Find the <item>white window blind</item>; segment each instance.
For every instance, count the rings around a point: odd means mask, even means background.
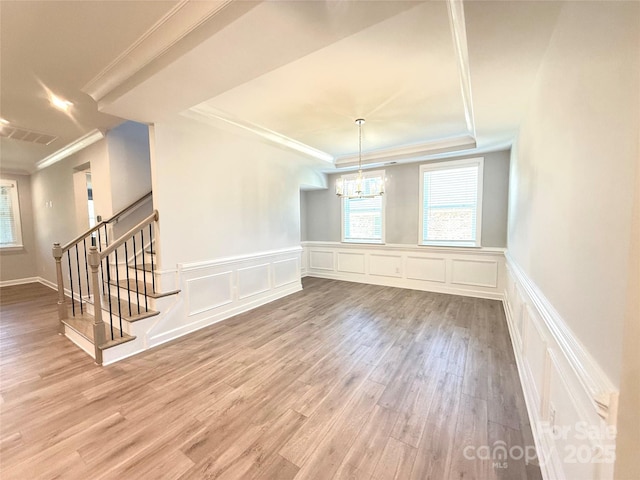
[[[379,243],[383,242],[383,197],[381,196],[366,198],[347,198],[345,196],[342,200],[343,214],[343,227],[342,229],[344,242]],[[363,195],[370,195],[375,194],[379,187],[380,182],[383,181],[384,176],[383,172],[371,172],[364,178],[363,191]],[[350,182],[356,183],[355,176],[351,175],[342,177],[345,184],[345,191],[350,191]]]
[[[448,165],[444,164],[426,165],[421,166],[422,179],[421,232],[421,242],[425,244],[476,246],[480,245],[480,226],[482,166],[482,159],[473,159],[469,161],[452,162]]]
[[[21,244],[20,217],[19,215],[17,189],[16,182],[10,181],[2,180],[0,187],[0,247],[15,246]]]

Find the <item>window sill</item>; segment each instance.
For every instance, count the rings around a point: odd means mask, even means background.
[[[363,240],[356,241],[346,240],[342,240],[341,243],[346,244],[353,244],[374,245],[385,245],[385,242],[379,241],[361,241]]]
[[[24,249],[24,245],[8,245],[6,246],[0,246],[0,252],[14,252],[23,251]]]
[[[426,242],[424,243],[419,243],[418,246],[421,247],[434,247],[455,248],[474,248],[479,249],[483,247],[473,242]]]

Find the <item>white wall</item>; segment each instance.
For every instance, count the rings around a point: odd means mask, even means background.
[[[638,413],[638,380],[640,357],[637,352],[638,254],[637,205],[635,228],[632,208],[638,200],[638,171],[640,118],[640,5],[636,2],[566,2],[563,7],[544,58],[512,154],[509,207],[507,313],[532,426],[539,445],[551,452],[544,466],[549,478],[605,479],[614,477],[614,465],[589,453],[585,461],[571,461],[571,448],[594,453],[594,448],[611,446],[615,438],[602,430],[592,439],[577,436],[576,426],[578,421],[599,429],[618,424],[621,434],[614,443],[621,456],[615,476],[620,479],[638,478],[640,467],[637,457],[640,420]],[[567,432],[559,437],[540,427],[544,420]],[[625,336],[635,336],[625,343]]]
[[[419,163],[388,166],[384,167],[386,179],[385,205],[385,241],[390,244],[400,244],[417,245],[419,233],[419,207],[420,203],[419,192]],[[506,243],[509,166],[509,151],[500,151],[477,155],[484,157],[483,199],[482,218],[482,236],[481,243],[483,247],[505,247]],[[305,198],[306,208],[303,212],[306,222],[307,240],[341,242],[341,201],[335,194],[333,187],[335,180],[340,174],[331,174],[328,180],[329,188],[324,190],[314,190],[302,192]],[[456,158],[470,158],[468,155]]]
[[[635,171],[638,160],[637,135],[639,123],[638,67],[640,55],[638,37],[639,5],[634,2],[570,2],[564,6],[539,74],[530,105],[512,153],[509,226],[509,252],[516,262],[539,288],[615,383],[620,380],[622,335],[631,231],[630,226]]]
[[[36,276],[36,249],[34,229],[31,187],[31,181],[30,176],[2,173],[0,175],[4,179],[15,180],[17,184],[19,205],[20,209],[23,248],[19,250],[13,250],[9,251],[0,249],[0,281],[8,281],[29,278]]]
[[[294,154],[259,141],[227,132],[197,121],[180,117],[155,124],[152,165],[154,181],[154,205],[159,211],[159,234],[162,268],[173,268],[180,263],[195,262],[300,246],[300,185],[324,185],[325,179],[308,168],[305,160]]]

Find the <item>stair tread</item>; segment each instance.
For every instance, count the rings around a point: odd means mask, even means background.
[[[86,312],[85,313],[75,315],[63,320],[62,323],[74,330],[80,335],[92,343],[94,343],[94,336],[93,327],[94,317]],[[103,350],[124,343],[134,340],[136,337],[125,333],[121,334],[120,330],[114,324],[113,331],[113,339],[111,339],[112,330],[110,326],[103,322],[105,333],[106,342],[100,345],[99,348]]]
[[[129,315],[129,303],[126,297],[120,297],[120,311],[118,308],[118,298],[112,294],[111,299],[112,312],[117,315],[119,311],[122,313],[122,319],[131,323],[160,314],[159,312],[151,309],[145,310],[144,305],[140,305],[140,313],[138,313],[138,305],[134,303],[131,304],[131,315]],[[105,295],[102,298],[101,302],[103,310],[109,310],[109,297]]]
[[[158,269],[156,264],[154,262],[152,271],[152,264],[147,262],[143,263],[145,264],[138,264],[137,266],[133,265],[129,265],[130,268],[132,268],[136,269],[140,271],[145,271],[151,273],[153,270],[154,274]]]
[[[139,290],[137,290],[140,295],[145,295],[145,284],[142,280],[138,280],[137,282],[133,279],[126,279],[120,280],[117,284],[112,278],[111,285],[118,286],[129,290],[132,292],[136,292],[136,283]],[[179,289],[171,291],[165,292],[153,292],[153,287],[151,283],[146,283],[146,296],[153,298],[159,298],[179,293],[181,291]]]

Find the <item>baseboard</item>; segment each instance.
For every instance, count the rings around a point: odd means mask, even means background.
[[[37,277],[37,281],[43,285],[48,287],[56,291],[57,291],[57,286],[55,283],[48,280],[42,277]],[[67,292],[70,293],[70,292],[71,291]]]
[[[613,461],[615,457],[615,429],[618,392],[594,359],[569,329],[565,321],[551,305],[541,291],[507,253],[504,309],[533,434],[544,479],[560,479],[603,480],[613,478]]]
[[[333,242],[303,242],[302,267],[305,276],[333,279],[354,282],[482,298],[502,300],[504,289],[504,250],[497,248],[455,248],[392,244],[382,245],[348,244]]]
[[[40,281],[40,277],[24,277],[26,278],[14,279],[10,280],[0,281],[0,287],[20,285],[32,283],[37,283]]]

